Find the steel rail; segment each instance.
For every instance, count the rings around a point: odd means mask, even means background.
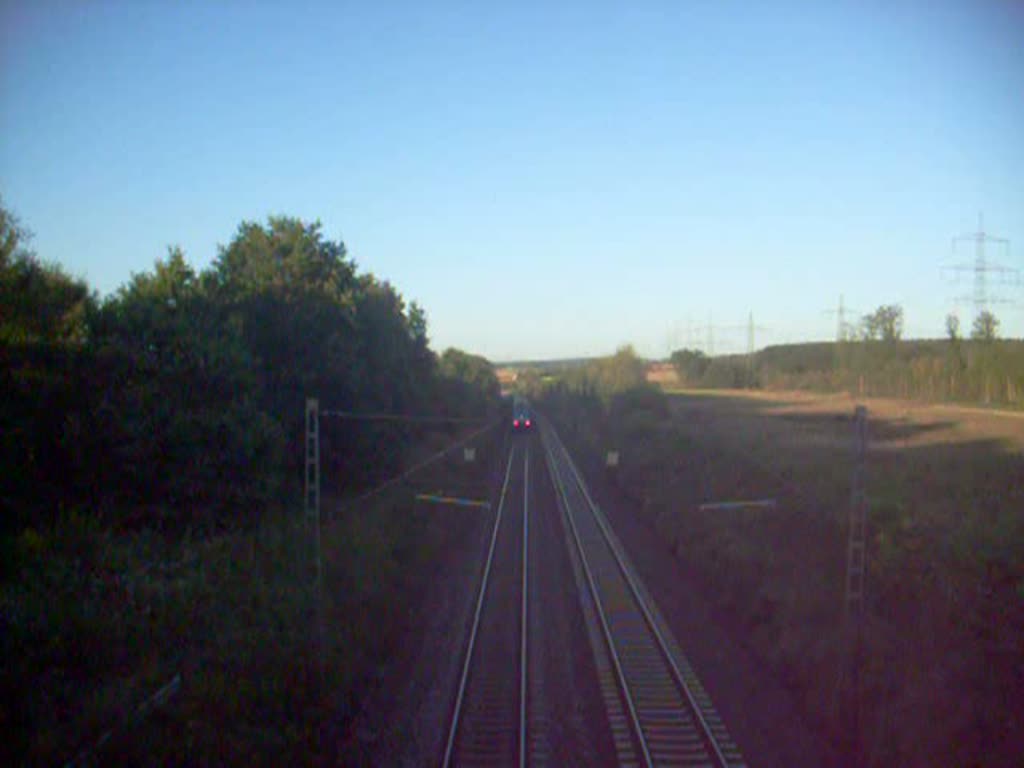
[[[710,745],[715,757],[722,766],[729,766],[730,762],[725,756],[702,711],[682,673],[645,600],[641,595],[635,579],[625,564],[621,554],[613,543],[608,527],[589,493],[575,464],[556,434],[550,429],[554,444],[558,447],[574,477],[577,486],[589,506],[619,569],[658,644],[660,650],[668,664],[677,685],[684,694],[702,730],[706,742]]]
[[[476,604],[473,623],[471,628],[469,642],[465,657],[442,765],[446,768],[451,765],[451,759],[460,720],[466,685],[472,661],[480,620],[488,585],[497,537],[500,526],[514,455],[514,447],[510,452],[490,541],[488,554]]]
[[[633,693],[625,675],[619,653],[613,638],[603,606],[603,602],[577,528],[569,508],[570,504],[562,478],[554,462],[553,450],[545,443],[545,456],[553,482],[559,493],[561,504],[579,554],[583,571],[594,603],[601,628],[632,723],[646,766],[653,766],[654,762],[636,710]]]
[[[524,476],[522,568],[521,627],[520,654],[520,696],[519,729],[519,762],[520,768],[526,768],[526,744],[527,722],[526,708],[528,691],[527,686],[527,675],[528,587],[528,530],[529,466],[529,446],[524,452]]]

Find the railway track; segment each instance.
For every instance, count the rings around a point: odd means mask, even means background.
[[[529,477],[528,446],[513,446],[510,450],[464,660],[444,753],[443,766],[527,765],[528,690],[527,683],[528,657],[528,585]],[[522,505],[506,504],[514,463],[521,454],[523,463]]]
[[[625,765],[718,766],[740,768],[744,760],[648,593],[638,578],[576,467],[554,430],[542,421],[540,445],[556,496],[552,512],[563,520],[579,599],[611,738],[599,757]],[[543,638],[539,605],[530,604],[530,524],[529,459],[531,441],[513,445],[509,453],[447,735],[442,766],[547,765],[551,757],[542,746],[549,741],[542,712],[545,701],[538,701],[531,715],[531,701],[544,687],[536,672],[530,674],[529,645]],[[567,659],[587,651],[567,646],[563,651]]]
[[[633,570],[603,515],[593,501],[576,466],[553,429],[544,422],[541,430],[545,456],[588,590],[610,663],[597,665],[603,672],[602,689],[616,691],[605,699],[619,763],[634,765],[726,766],[733,768],[744,765],[743,759],[704,690]]]

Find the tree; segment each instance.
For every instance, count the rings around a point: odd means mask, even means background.
[[[342,243],[324,238],[319,224],[280,215],[263,223],[243,222],[209,268],[197,272],[176,247],[100,304],[85,284],[38,260],[25,246],[29,234],[0,206],[0,464],[9,470],[0,474],[0,532],[71,503],[109,509],[114,523],[127,521],[177,530],[244,523],[301,475],[303,399],[313,395],[335,410],[484,416],[496,406],[500,389],[492,365],[481,357],[449,349],[440,361],[429,347],[426,313],[418,303],[407,303],[391,283],[357,272]],[[390,423],[353,422],[321,434],[326,477],[351,491],[393,471],[420,428]]]
[[[469,412],[479,414],[495,404],[500,396],[500,385],[492,364],[481,356],[469,354],[454,348],[448,348],[441,356],[439,363],[439,372],[445,382],[447,393],[447,410],[452,413]]]
[[[147,524],[200,525],[235,522],[242,508],[260,504],[276,491],[281,477],[276,472],[253,472],[251,468],[279,466],[284,441],[276,421],[258,407],[260,381],[238,327],[225,321],[223,312],[178,248],[170,248],[165,260],[157,260],[152,271],[133,275],[129,282],[104,304],[94,320],[94,346],[97,357],[94,412],[103,415],[93,436],[98,454],[110,458],[94,471],[126,502],[159,502],[160,518],[147,520]]]
[[[637,354],[632,345],[624,345],[616,350],[615,354],[600,361],[598,368],[598,376],[600,392],[604,397],[614,395],[644,384],[646,380],[646,364]]]
[[[416,339],[410,328],[405,314],[403,297],[386,281],[380,281],[371,275],[364,275],[359,278],[359,289],[355,295],[360,367],[362,375],[360,383],[360,398],[374,409],[406,413],[416,410],[419,391],[413,369],[416,358]]]
[[[974,321],[971,334],[971,338],[978,341],[988,342],[993,341],[998,337],[999,320],[988,310],[984,310],[978,314]]]
[[[22,227],[18,218],[4,207],[2,198],[0,198],[0,268],[5,269],[18,256],[26,255],[24,244],[31,235]]]
[[[436,379],[437,356],[429,349],[428,322],[425,310],[418,302],[412,301],[409,305],[406,320],[407,329],[413,345],[411,377],[416,387],[426,398],[430,396],[429,388]]]
[[[330,394],[333,403],[342,408],[352,408],[366,380],[367,362],[359,357],[356,296],[360,289],[352,262],[348,259],[344,244],[324,239],[319,222],[307,223],[292,217],[271,216],[265,225],[248,221],[240,225],[233,240],[221,250],[205,278],[210,293],[226,322],[239,329],[245,345],[259,369],[261,385],[259,395],[262,407],[276,418],[290,417],[285,431],[299,441],[301,418],[294,405],[313,393]],[[297,442],[288,455],[300,455]]]
[[[544,394],[544,381],[541,372],[534,368],[527,368],[518,371],[515,382],[515,391],[529,398],[538,399]]]
[[[900,305],[880,305],[874,313],[866,315],[862,318],[862,337],[866,340],[879,340],[890,342],[898,341],[901,337],[903,329],[903,310]]]
[[[953,313],[947,315],[945,324],[946,328],[947,338],[952,342],[957,342],[960,338],[960,322],[958,316]]]
[[[417,344],[423,347],[427,346],[429,341],[427,333],[427,319],[425,311],[421,305],[416,301],[412,301],[409,305],[407,319],[410,335]]]
[[[21,226],[16,216],[5,209],[0,200],[0,342],[7,344],[41,344],[46,345],[79,344],[85,340],[87,315],[95,304],[95,298],[84,281],[70,276],[58,265],[41,262],[27,246],[31,234]]]
[[[701,351],[697,350],[684,349],[673,351],[670,359],[681,381],[690,384],[695,384],[701,380],[710,363],[710,358]]]

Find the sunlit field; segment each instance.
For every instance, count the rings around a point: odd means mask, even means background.
[[[993,765],[1006,763],[1020,746],[1020,723],[1010,703],[1024,695],[1015,672],[1024,635],[1024,519],[1024,420],[1016,413],[888,400],[866,400],[870,422],[865,485],[870,509],[863,709],[865,750],[882,763],[962,763],[986,754]],[[839,744],[849,741],[850,694],[840,676],[846,543],[853,463],[852,416],[855,401],[846,395],[692,391],[668,396],[670,420],[657,424],[635,413],[595,431],[590,422],[579,432],[593,448],[617,447],[623,464],[616,481],[644,518],[670,540],[679,561],[691,568],[733,617],[738,631],[785,676],[802,700],[808,716]],[[774,498],[778,507],[699,512],[701,502]]]

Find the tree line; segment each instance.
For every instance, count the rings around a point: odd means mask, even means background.
[[[105,298],[55,264],[43,261],[29,248],[29,236],[16,217],[0,203],[0,454],[4,469],[0,490],[4,534],[72,508],[85,508],[111,523],[180,529],[245,524],[265,505],[280,501],[297,488],[301,475],[304,398],[318,395],[323,406],[343,410],[487,418],[497,405],[498,384],[491,365],[482,358],[452,349],[439,356],[430,349],[425,311],[385,280],[358,270],[342,242],[325,238],[320,223],[284,216],[243,222],[207,269],[196,271],[177,247]],[[330,477],[349,490],[368,485],[396,468],[421,427],[403,423],[347,421],[323,433]]]
[[[683,349],[674,351],[670,358],[683,386],[716,388],[809,389],[823,391],[849,391],[856,394],[942,401],[954,401],[1019,406],[1024,400],[1024,341],[999,339],[999,320],[991,311],[981,311],[973,320],[969,336],[963,336],[959,319],[954,313],[946,317],[945,339],[904,340],[904,308],[889,303],[862,317],[857,325],[844,327],[837,341],[770,346],[752,355],[727,355],[711,358],[699,350]]]
[[[584,360],[568,361],[546,366],[543,373],[537,368],[528,368],[520,371],[516,384],[519,391],[539,403],[546,413],[563,420],[576,432],[605,429],[609,423],[631,430],[665,418],[668,411],[667,399],[661,389],[646,380],[647,363],[631,345],[623,345],[612,355]]]

